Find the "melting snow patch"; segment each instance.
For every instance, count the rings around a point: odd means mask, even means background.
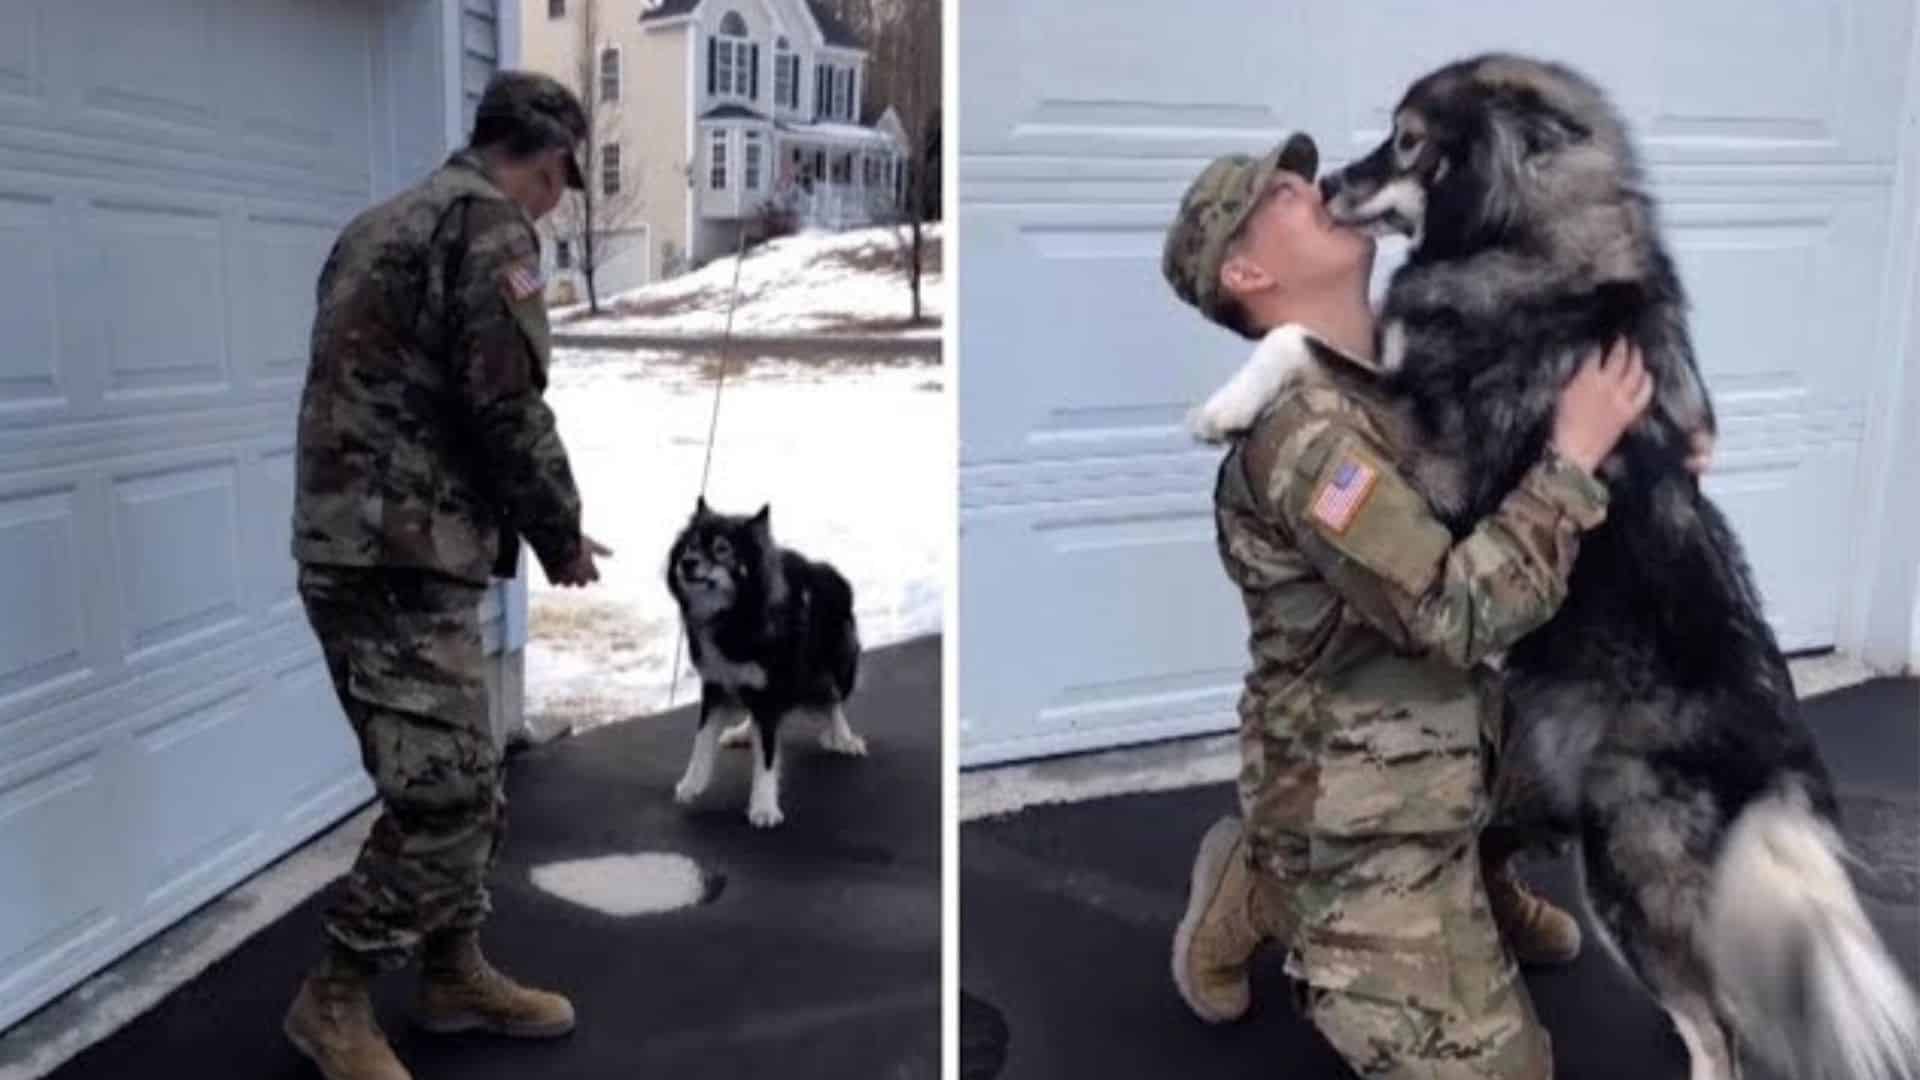
[[[629,917],[666,912],[695,905],[709,898],[710,881],[695,862],[684,856],[665,852],[607,856],[548,864],[534,868],[531,875],[534,885],[551,895],[611,916]]]

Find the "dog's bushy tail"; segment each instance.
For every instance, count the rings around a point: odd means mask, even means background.
[[[855,616],[851,586],[837,570],[825,564],[816,564],[811,633],[812,639],[820,644],[822,665],[830,674],[839,697],[843,700],[855,690],[861,648]]]
[[[1715,867],[1703,945],[1714,979],[1741,1036],[1763,1056],[1801,1080],[1913,1080],[1920,1075],[1920,1002],[1864,913],[1844,866],[1845,848],[1837,832],[1796,791],[1765,797],[1750,804],[1734,822]]]

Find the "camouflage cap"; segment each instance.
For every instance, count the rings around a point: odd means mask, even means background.
[[[588,137],[588,129],[585,111],[578,97],[566,86],[553,78],[535,72],[519,70],[501,70],[489,81],[477,106],[476,122],[485,119],[501,121],[521,127],[539,138],[544,145],[563,147],[568,150],[568,186],[584,190],[584,177],[577,158],[577,146]]]
[[[1213,160],[1190,185],[1167,232],[1163,250],[1162,273],[1177,295],[1210,319],[1218,321],[1222,307],[1219,276],[1229,244],[1265,193],[1275,173],[1283,169],[1312,182],[1318,167],[1318,151],[1310,136],[1297,132],[1267,154],[1257,158],[1244,154],[1227,154]]]

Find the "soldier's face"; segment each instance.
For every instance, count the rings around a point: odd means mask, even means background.
[[[553,210],[568,190],[566,183],[566,163],[569,152],[563,148],[552,148],[541,152],[535,159],[525,206],[530,216],[538,220]]]
[[[1238,267],[1239,281],[1229,272],[1227,286],[1239,292],[1249,286],[1274,286],[1287,293],[1310,293],[1352,285],[1363,289],[1370,273],[1375,246],[1371,236],[1337,225],[1328,213],[1316,184],[1289,172],[1281,172],[1274,177],[1266,197],[1248,218],[1232,259],[1246,260],[1249,265]]]

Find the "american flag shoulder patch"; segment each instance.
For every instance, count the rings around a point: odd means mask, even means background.
[[[518,302],[540,293],[544,286],[537,266],[524,262],[511,265],[501,271],[500,276],[503,291],[510,301]]]
[[[1337,533],[1343,533],[1353,521],[1369,496],[1379,476],[1375,468],[1350,453],[1341,457],[1331,478],[1324,482],[1313,500],[1311,511],[1314,517]]]

